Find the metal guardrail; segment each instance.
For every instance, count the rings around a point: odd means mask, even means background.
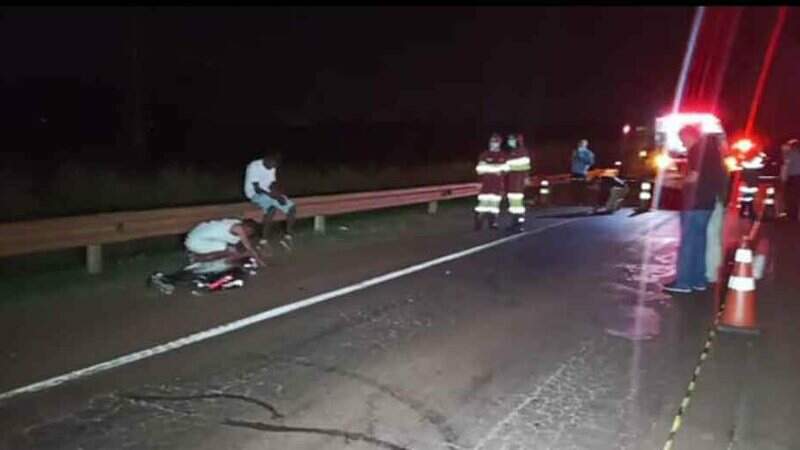
[[[0,224],[0,257],[28,254],[86,246],[87,250],[87,263],[90,274],[102,271],[102,258],[101,245],[145,238],[181,234],[187,232],[199,222],[222,217],[245,217],[260,220],[263,214],[256,206],[248,202],[230,204],[172,208],[129,212],[107,213],[70,217],[7,223]],[[429,212],[435,213],[437,201],[477,195],[480,186],[477,182],[416,188],[346,194],[304,197],[295,199],[299,218],[313,217],[315,231],[324,232],[326,216],[414,204],[429,203]]]
[[[263,213],[251,203],[243,202],[230,204],[171,208],[140,211],[110,213],[6,223],[0,223],[0,257],[4,257],[80,247],[86,247],[87,264],[89,273],[99,273],[102,269],[102,245],[146,238],[181,234],[187,232],[199,222],[222,217],[244,217],[260,220]],[[432,214],[436,212],[438,201],[478,195],[480,183],[463,183],[404,189],[305,197],[295,199],[298,218],[314,218],[314,231],[323,234],[325,230],[325,217],[335,215],[422,203],[428,203],[428,212]],[[545,178],[552,184],[561,184],[569,181],[569,175],[561,175],[532,177],[530,184],[538,184]],[[600,169],[593,172],[596,177]]]

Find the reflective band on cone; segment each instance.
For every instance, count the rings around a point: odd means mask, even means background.
[[[744,249],[740,248],[741,249],[737,249],[735,256],[735,261],[743,263],[753,263],[753,255],[752,250],[748,249]]]
[[[728,287],[731,289],[741,292],[748,292],[755,291],[755,282],[753,278],[749,277],[743,277],[731,276],[729,280]]]

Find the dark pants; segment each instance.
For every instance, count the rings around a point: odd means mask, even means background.
[[[786,211],[789,219],[796,221],[800,220],[798,217],[800,202],[800,175],[789,176],[785,186],[785,194],[784,192],[786,207]]]
[[[571,199],[573,204],[583,206],[586,202],[587,192],[587,180],[585,175],[573,173],[570,183]]]
[[[689,210],[680,212],[680,222],[681,238],[678,252],[676,286],[686,288],[705,286],[707,282],[706,277],[706,267],[705,263],[707,239],[707,228],[713,210]]]

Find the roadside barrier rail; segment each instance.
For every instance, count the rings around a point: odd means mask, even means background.
[[[5,257],[80,247],[85,247],[88,273],[98,273],[102,271],[102,245],[146,238],[184,234],[199,222],[224,217],[245,217],[261,221],[262,213],[255,205],[248,202],[238,203],[156,209],[152,210],[119,212],[5,223],[0,223],[0,257]],[[329,216],[423,203],[428,203],[428,213],[435,215],[439,201],[476,196],[480,188],[480,183],[462,183],[412,188],[303,197],[294,199],[297,207],[297,218],[314,218],[314,232],[325,233],[325,218]],[[553,175],[545,177],[532,177],[531,181],[537,183],[543,179],[548,179],[552,185],[569,182],[569,175]],[[275,220],[284,219],[279,212]]]

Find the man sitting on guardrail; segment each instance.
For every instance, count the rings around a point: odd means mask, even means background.
[[[226,218],[203,222],[195,226],[188,234],[184,242],[189,264],[180,270],[170,274],[159,272],[152,275],[149,280],[151,284],[166,294],[171,294],[177,283],[190,282],[199,274],[221,273],[231,269],[243,266],[252,259],[260,266],[264,266],[265,262],[253,244],[251,240],[257,233],[258,223],[250,219],[243,219]]]
[[[286,230],[279,243],[287,250],[291,250],[293,243],[292,231],[296,213],[295,203],[277,189],[277,170],[280,163],[280,157],[278,153],[268,151],[263,158],[251,162],[247,167],[245,176],[244,191],[246,197],[252,202],[258,205],[264,211],[262,238],[260,244],[268,248],[268,241],[272,223],[276,210],[283,212],[286,216]]]

